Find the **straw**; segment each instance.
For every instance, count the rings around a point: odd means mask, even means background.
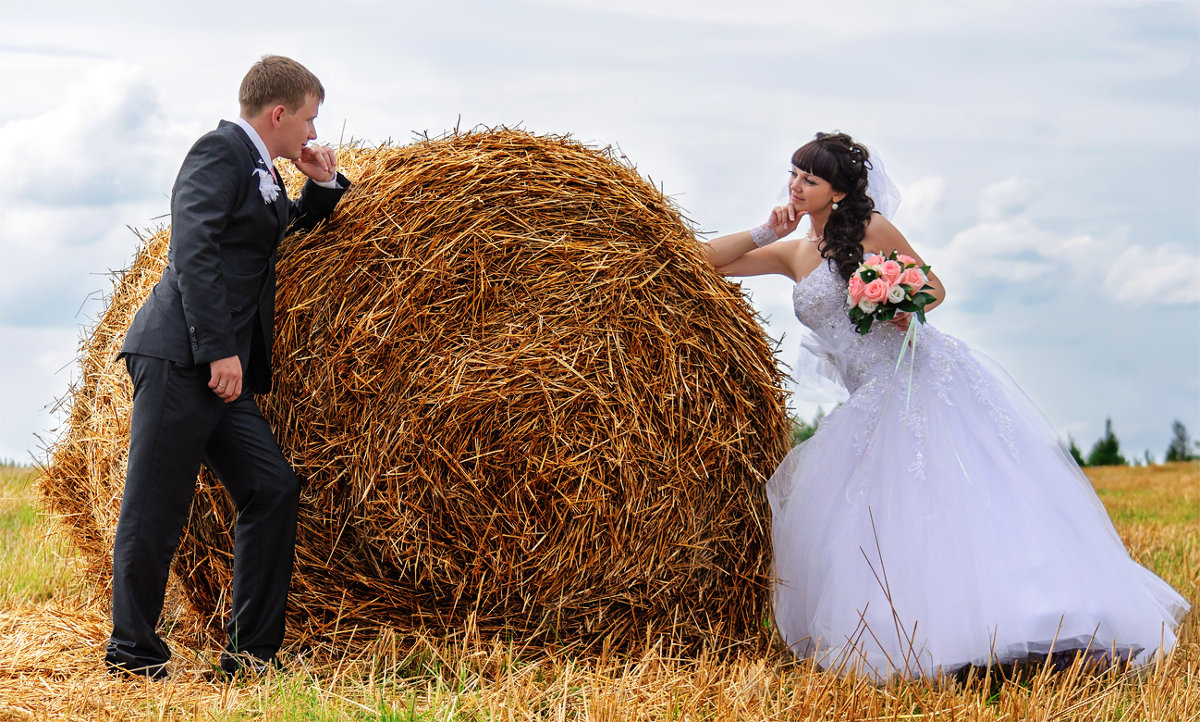
[[[325,226],[286,239],[279,249],[274,388],[260,404],[304,485],[288,626],[294,640],[367,639],[377,630],[457,630],[470,615],[481,634],[514,636],[526,644],[640,650],[661,641],[673,649],[764,649],[770,567],[767,510],[761,486],[787,450],[789,425],[773,348],[739,290],[706,263],[692,228],[667,198],[610,149],[594,149],[568,139],[499,127],[421,139],[408,146],[342,147],[338,158],[354,185]],[[104,597],[128,443],[130,384],[116,353],[129,323],[167,261],[168,228],[148,232],[131,267],[117,276],[108,310],[81,346],[79,381],[69,396],[69,427],[52,450],[40,484],[44,498],[90,563]],[[172,617],[177,633],[218,640],[228,602],[233,510],[226,494],[205,470],[174,568]],[[302,180],[294,171],[287,180],[294,197]]]

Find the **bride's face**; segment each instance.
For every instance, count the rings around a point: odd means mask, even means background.
[[[826,180],[793,166],[790,171],[790,179],[788,185],[791,204],[799,210],[804,210],[812,213],[828,207],[835,201],[840,199],[845,194],[837,193]]]

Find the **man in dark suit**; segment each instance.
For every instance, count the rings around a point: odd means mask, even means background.
[[[202,462],[222,481],[237,509],[229,640],[220,662],[226,673],[264,669],[273,663],[284,634],[284,616],[293,560],[300,481],[282,454],[253,396],[269,391],[273,334],[276,249],[288,228],[311,228],[330,214],[350,182],[337,171],[334,151],[307,143],[316,138],[314,120],[325,91],[315,75],[288,57],[266,56],[249,70],[239,90],[241,117],[235,122],[224,122],[193,144],[182,165],[171,196],[171,236],[168,267],[129,327],[122,353],[134,385],[129,462],[114,550],[113,629],[105,660],[110,671],[157,678],[165,676],[170,650],[155,631],[162,609],[169,568],[192,502],[198,472]],[[309,178],[298,200],[289,200],[273,164],[276,157],[288,158]]]

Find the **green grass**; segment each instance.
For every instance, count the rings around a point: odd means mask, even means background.
[[[1200,524],[1200,462],[1183,462],[1149,467],[1094,467],[1085,470],[1095,485],[1097,493],[1117,527],[1127,524]]]
[[[34,484],[36,468],[6,464],[0,466],[0,537],[5,541],[0,548],[0,604],[7,606],[31,603],[43,603],[61,596],[77,588],[71,563],[72,553],[67,543],[59,536],[48,533],[50,526],[39,509]]]
[[[429,685],[429,678],[386,674],[357,681],[339,679],[335,683],[304,671],[295,671],[260,682],[247,682],[248,689],[257,686],[255,701],[237,712],[212,715],[210,719],[231,722],[266,719],[323,722],[354,720],[386,722],[473,722],[482,718],[459,710],[453,685]]]
[[[40,714],[28,718],[203,720],[237,722],[256,720],[381,720],[391,722],[474,721],[492,719],[663,719],[970,719],[997,720],[1048,719],[1060,712],[1069,720],[1200,719],[1200,675],[1197,613],[1186,619],[1175,661],[1158,676],[1151,673],[1094,680],[1033,679],[964,689],[918,684],[883,686],[843,682],[783,664],[773,657],[699,663],[652,658],[598,662],[561,656],[522,656],[520,649],[435,638],[415,642],[383,639],[346,658],[319,654],[286,660],[288,670],[261,679],[229,681],[181,673],[173,682],[147,687],[114,684],[100,668],[99,651],[104,623],[104,610],[82,608],[87,636],[77,637],[51,658],[6,672],[0,657],[0,690],[11,684],[13,692],[0,692],[0,720],[7,720],[8,700]],[[1149,468],[1099,468],[1086,470],[1131,552],[1194,602],[1200,597],[1200,463]],[[89,581],[71,572],[74,556],[65,543],[45,534],[53,526],[38,510],[34,468],[0,464],[0,606],[20,611],[22,621],[7,632],[14,649],[32,648],[71,633],[63,624],[36,627],[39,606],[78,594]],[[199,655],[201,669],[213,650],[178,649],[180,656]],[[34,630],[31,644],[17,640],[25,628]]]

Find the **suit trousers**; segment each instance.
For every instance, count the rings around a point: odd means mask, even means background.
[[[228,624],[227,653],[248,653],[266,661],[274,657],[283,640],[287,596],[292,572],[300,481],[282,454],[265,418],[249,391],[228,405],[209,388],[210,365],[190,366],[148,356],[126,354],[126,364],[133,381],[134,393],[127,475],[114,545],[112,614],[113,630],[105,658],[109,666],[152,673],[162,672],[171,652],[157,633],[170,566],[193,501],[198,473],[202,462],[220,479],[237,509],[232,588],[232,614]]]

